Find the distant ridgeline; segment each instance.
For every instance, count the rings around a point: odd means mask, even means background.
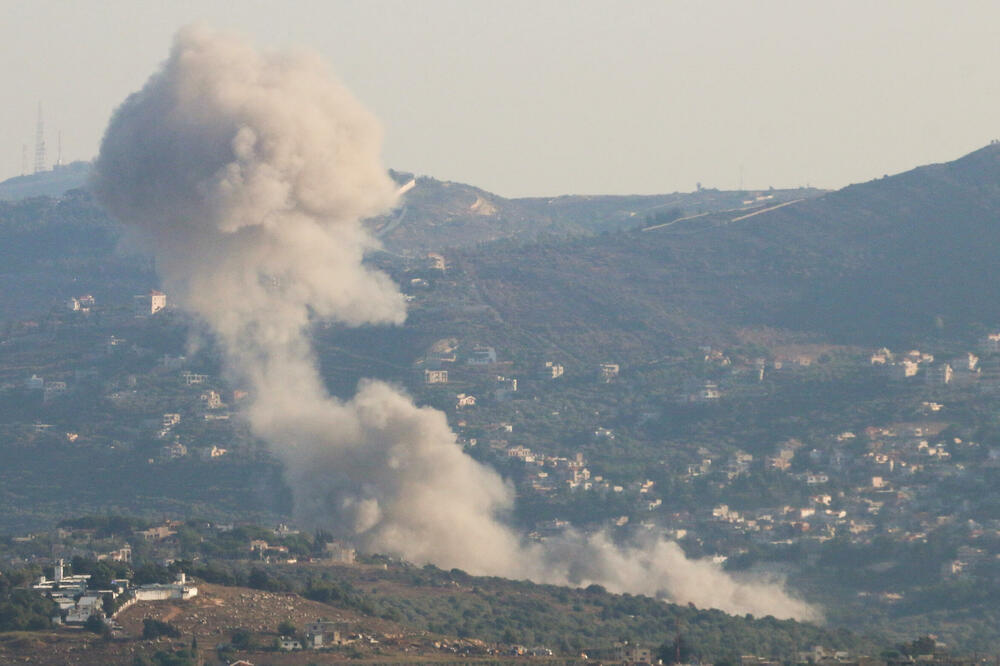
[[[69,190],[83,187],[87,180],[91,166],[89,162],[77,161],[66,165],[56,167],[51,170],[10,178],[0,183],[0,201],[9,201],[42,196],[58,197]]]
[[[692,193],[649,196],[564,196],[552,198],[506,199],[471,186],[393,172],[403,194],[397,210],[369,223],[388,251],[415,256],[443,250],[459,279],[476,283],[500,317],[533,328],[577,329],[633,338],[640,348],[654,349],[665,344],[729,343],[737,329],[767,327],[840,341],[876,345],[902,343],[939,335],[973,338],[1000,320],[1000,267],[994,248],[1000,244],[1000,145],[993,144],[953,162],[928,166],[828,193],[812,190],[733,192],[704,189]],[[1,284],[0,318],[33,315],[65,297],[68,288],[93,292],[134,291],[120,283],[134,276],[140,284],[151,279],[149,262],[114,255],[119,232],[83,190],[72,190],[60,199],[28,199],[0,204],[0,257],[5,263],[4,279],[16,279],[17,286]],[[0,199],[59,190],[85,181],[88,164],[75,163],[51,172],[11,179],[0,184]]]
[[[405,194],[396,210],[369,223],[386,248],[397,253],[423,252],[458,247],[471,247],[484,242],[514,238],[528,241],[545,238],[587,235],[641,228],[652,225],[668,223],[678,218],[728,210],[741,210],[766,202],[772,205],[822,194],[821,190],[806,188],[753,192],[699,188],[696,192],[649,195],[567,195],[550,197],[506,198],[470,185],[392,171],[391,174]]]
[[[545,238],[536,243],[497,242],[452,256],[451,263],[466,270],[502,318],[530,328],[565,332],[561,343],[580,350],[599,349],[604,342],[584,339],[598,329],[606,339],[625,340],[646,352],[674,344],[733,344],[735,331],[768,328],[833,341],[877,346],[945,336],[970,341],[1000,321],[1000,260],[995,249],[1000,243],[1000,145],[991,145],[951,163],[928,166],[798,201],[753,203],[740,210],[686,216],[639,231],[570,239]]]
[[[0,293],[0,322],[22,317],[36,317],[73,296],[90,293],[104,302],[125,301],[135,293],[135,284],[150,284],[153,279],[150,261],[114,252],[122,232],[120,227],[108,219],[84,189],[70,189],[59,198],[41,197],[24,198],[17,201],[0,201]]]

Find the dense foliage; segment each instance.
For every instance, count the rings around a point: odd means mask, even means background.
[[[180,633],[178,629],[170,623],[151,618],[143,618],[143,638],[147,640],[154,639],[163,636],[174,638],[180,637]]]
[[[55,603],[30,590],[17,587],[25,582],[19,575],[14,577],[0,572],[0,631],[31,630],[48,629],[51,625],[51,619],[56,613],[56,607]]]

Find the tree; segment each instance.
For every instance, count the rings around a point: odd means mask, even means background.
[[[164,636],[175,638],[181,637],[180,631],[172,624],[151,618],[145,618],[143,621],[143,638],[149,640]]]
[[[658,650],[657,656],[666,664],[681,663],[690,663],[694,655],[694,649],[687,641],[682,634],[678,634],[674,640],[668,643],[663,643]]]
[[[248,586],[255,589],[262,590],[270,590],[273,584],[270,576],[266,570],[259,568],[254,568],[251,572],[248,578]]]
[[[237,628],[231,635],[231,639],[230,641],[233,647],[240,649],[249,649],[252,645],[252,634],[247,629],[241,628]]]
[[[111,587],[111,582],[115,575],[115,571],[110,566],[104,562],[97,562],[91,570],[91,577],[88,583],[88,589],[105,589]]]
[[[165,567],[152,563],[148,563],[136,568],[132,580],[135,585],[156,584],[170,583],[173,579],[172,573]]]
[[[4,585],[0,585],[0,631],[25,630],[40,630],[49,628],[51,624],[50,618],[56,615],[58,608],[52,600],[44,598],[31,590],[21,589],[12,589]],[[4,578],[0,577],[0,583]]]
[[[277,628],[278,634],[282,636],[295,636],[297,632],[297,628],[290,620],[286,619],[279,624]]]
[[[83,628],[87,631],[97,634],[102,634],[105,628],[105,624],[98,614],[91,614],[84,624]]]

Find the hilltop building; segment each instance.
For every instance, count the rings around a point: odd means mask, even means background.
[[[152,584],[140,586],[135,592],[135,598],[139,601],[148,601],[178,599],[184,600],[192,598],[198,595],[198,588],[187,583],[185,573],[179,573],[174,583],[164,584]]]
[[[134,314],[136,318],[150,317],[166,307],[166,294],[156,290],[151,290],[148,294],[137,295],[133,297]]]
[[[598,374],[600,379],[605,382],[611,382],[619,376],[620,369],[618,364],[612,363],[602,363],[599,365]]]

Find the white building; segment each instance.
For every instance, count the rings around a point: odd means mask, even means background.
[[[353,564],[356,560],[356,550],[351,547],[335,541],[324,544],[324,554],[327,559],[333,562],[344,564]]]
[[[434,370],[426,369],[424,372],[424,382],[427,384],[444,384],[448,383],[448,370]]]
[[[706,382],[692,397],[692,402],[712,402],[720,399],[721,395],[717,385],[712,382]]]
[[[200,394],[200,398],[206,409],[219,409],[225,406],[218,391],[210,390]]]
[[[213,446],[197,449],[198,455],[202,460],[214,460],[222,457],[229,453],[227,449],[212,445]]]
[[[984,352],[991,353],[1000,353],[1000,332],[995,332],[987,335],[981,342],[980,347]]]
[[[296,639],[289,637],[281,637],[279,640],[279,649],[283,651],[294,651],[303,649],[301,642]]]
[[[308,641],[314,649],[330,646],[338,645],[342,645],[346,642],[348,634],[348,627],[347,623],[317,620],[308,624],[305,630]]]
[[[147,294],[137,295],[133,297],[134,314],[136,318],[148,317],[162,310],[166,307],[166,295],[162,292],[156,290],[152,290]]]
[[[66,624],[84,624],[93,615],[103,615],[103,603],[102,594],[98,593],[90,593],[82,596],[77,602],[75,606],[67,611],[66,620]]]
[[[140,586],[135,592],[135,598],[139,601],[150,601],[175,599],[186,600],[194,597],[198,595],[198,587],[186,583],[186,574],[180,573],[174,583],[168,584],[152,584]]]
[[[620,369],[618,364],[612,363],[601,363],[599,366],[599,378],[605,382],[610,382],[619,376]]]
[[[903,380],[916,375],[919,370],[919,363],[910,359],[903,359],[902,361],[890,364],[888,368],[890,378],[896,380]]]
[[[471,351],[470,355],[466,362],[470,365],[489,365],[497,363],[497,356],[494,347],[479,346],[475,346]]]
[[[208,380],[208,376],[204,374],[194,373],[187,371],[182,371],[181,376],[187,386],[203,384]]]

